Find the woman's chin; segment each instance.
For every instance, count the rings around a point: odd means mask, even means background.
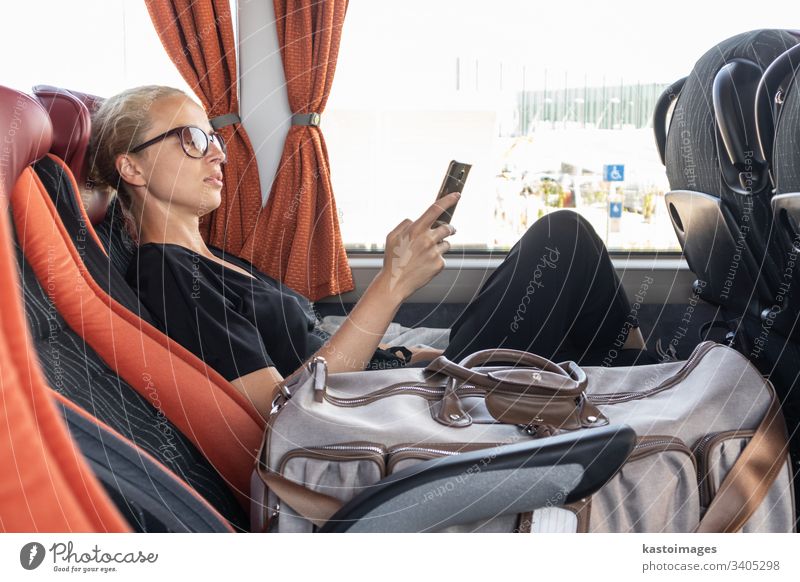
[[[201,199],[201,203],[198,208],[199,216],[203,216],[217,209],[221,203],[221,187],[210,187],[206,184]]]

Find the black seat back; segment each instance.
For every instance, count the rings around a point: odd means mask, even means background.
[[[36,277],[18,245],[16,249],[26,314],[34,346],[47,382],[53,390],[129,441],[131,446],[146,452],[185,483],[184,496],[191,496],[190,486],[236,527],[244,530],[248,529],[248,519],[228,486],[208,461],[157,407],[158,402],[148,400],[120,378],[66,323]],[[116,500],[127,497],[124,491],[120,491]],[[146,473],[139,473],[142,480],[148,479]],[[102,475],[98,474],[101,482],[106,482]],[[139,524],[131,523],[135,529]],[[127,507],[121,507],[124,514]]]
[[[223,516],[219,513],[202,497],[191,490],[169,470],[147,453],[67,400],[58,400],[57,405],[68,427],[72,438],[113,501],[135,531],[153,533],[230,532],[234,531]]]
[[[435,531],[456,525],[470,524],[497,517],[534,511],[539,508],[569,504],[591,496],[616,473],[628,457],[636,442],[636,435],[630,427],[618,426],[593,429],[429,460],[391,475],[354,498],[344,506],[321,528],[320,532],[420,532]],[[432,498],[431,492],[446,485],[447,494]]]
[[[726,308],[732,317],[749,314],[758,318],[773,302],[780,276],[774,257],[775,246],[769,200],[771,193],[767,165],[758,147],[755,123],[755,96],[762,73],[779,55],[798,42],[790,32],[778,30],[758,30],[737,35],[718,44],[700,58],[674,101],[668,131],[664,132],[666,112],[662,107],[653,122],[663,152],[671,191],[666,197],[669,213],[689,266],[698,278],[696,289],[704,299]]]

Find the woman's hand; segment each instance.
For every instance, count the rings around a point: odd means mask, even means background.
[[[445,350],[430,348],[411,347],[407,349],[413,352],[409,364],[415,364],[422,361],[432,361],[443,354]]]
[[[460,193],[452,193],[439,199],[424,212],[416,221],[404,220],[387,235],[383,267],[379,276],[386,279],[389,291],[399,297],[401,302],[427,283],[444,268],[445,263],[442,254],[450,249],[450,243],[445,239],[455,233],[455,229],[447,224],[432,227],[443,211],[455,205],[460,197]]]

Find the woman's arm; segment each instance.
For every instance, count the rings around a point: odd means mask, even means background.
[[[434,222],[442,212],[456,203],[461,194],[454,193],[437,200],[417,221],[403,220],[387,237],[382,268],[339,329],[314,355],[326,358],[331,373],[364,370],[402,302],[432,279],[445,266],[442,254],[450,248],[447,238],[456,231],[447,224],[432,228]],[[263,415],[268,414],[279,384],[283,379],[274,367],[260,369],[235,379],[230,382],[245,395]]]
[[[315,355],[326,358],[330,372],[360,371],[365,369],[400,305],[412,294],[427,283],[444,268],[443,253],[450,248],[447,238],[456,231],[447,224],[431,228],[442,212],[456,203],[460,195],[453,193],[439,200],[428,208],[416,221],[403,220],[386,238],[383,267],[335,334]]]

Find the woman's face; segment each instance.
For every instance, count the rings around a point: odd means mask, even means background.
[[[209,143],[207,155],[201,159],[189,157],[184,151],[179,134],[174,134],[134,154],[126,154],[131,160],[131,168],[137,172],[131,180],[122,170],[121,175],[135,187],[136,194],[145,198],[142,202],[147,203],[147,198],[152,197],[170,212],[190,212],[199,217],[216,209],[221,204],[222,171],[225,155],[216,143]],[[212,129],[204,110],[192,100],[183,96],[169,96],[156,101],[147,113],[151,126],[134,147],[176,127],[185,126],[196,126],[210,134]]]

